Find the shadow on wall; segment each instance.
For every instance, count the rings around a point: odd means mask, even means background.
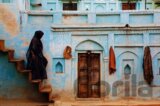
[[[38,85],[32,84],[28,81],[28,75],[23,74],[18,72],[16,69],[15,65],[13,63],[9,63],[7,53],[0,53],[0,99],[18,99],[31,100],[36,101],[47,102],[48,100],[48,95],[46,94],[42,94],[38,92]]]

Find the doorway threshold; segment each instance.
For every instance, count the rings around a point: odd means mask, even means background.
[[[76,101],[103,101],[105,99],[103,98],[75,98]]]

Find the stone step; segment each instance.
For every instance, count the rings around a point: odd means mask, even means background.
[[[19,71],[23,73],[27,73],[31,72],[31,70],[27,70],[26,69]]]
[[[40,92],[44,93],[48,93],[52,91],[52,89],[51,85],[41,85],[40,83],[39,90]]]
[[[4,40],[0,40],[0,50],[3,50],[5,48],[5,44]]]
[[[30,82],[33,83],[38,84],[39,88],[39,91],[42,93],[49,93],[49,95],[51,95],[52,87],[50,86],[46,86],[42,87],[40,86],[41,82],[41,80],[37,81],[33,80],[32,81],[31,70],[26,70],[25,67],[25,63],[24,59],[16,59],[14,58],[14,54],[15,50],[11,49],[9,49],[5,48],[5,41],[0,39],[0,52],[3,52],[8,53],[8,58],[9,62],[11,62],[15,64],[16,66],[16,70],[17,68],[18,72],[25,73],[29,73],[29,77],[28,77]],[[49,101],[54,101],[50,99],[50,98],[49,96]],[[1,102],[0,105],[1,106]]]
[[[3,48],[5,49],[0,50],[2,52],[8,52],[12,49]]]
[[[16,67],[19,72],[20,72],[25,69],[24,62],[24,60],[20,61],[17,61],[16,63]]]
[[[14,52],[16,51],[12,50],[9,50],[8,53],[8,58],[9,62],[10,60],[14,60]]]
[[[42,93],[50,93],[52,90],[52,88],[44,88],[39,91]]]

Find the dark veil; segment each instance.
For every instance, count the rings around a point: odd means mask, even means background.
[[[41,39],[44,34],[42,31],[36,31],[34,35],[34,36],[31,41],[26,55],[27,61],[27,70],[31,70],[31,73],[32,77],[31,75],[32,80],[40,80],[47,79],[46,67],[48,62],[46,58],[44,57],[43,52],[43,45],[41,41]]]

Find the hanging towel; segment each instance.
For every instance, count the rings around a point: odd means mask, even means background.
[[[64,51],[63,55],[65,59],[71,59],[72,57],[72,53],[71,55],[72,51],[72,48],[70,46],[66,46],[65,50]]]
[[[111,45],[109,53],[109,73],[110,75],[114,73],[116,70],[116,65],[115,54],[113,49]]]
[[[144,51],[143,64],[144,78],[149,85],[151,85],[151,84],[153,80],[153,76],[152,63],[152,59],[150,51],[150,48],[147,46],[146,46]]]

